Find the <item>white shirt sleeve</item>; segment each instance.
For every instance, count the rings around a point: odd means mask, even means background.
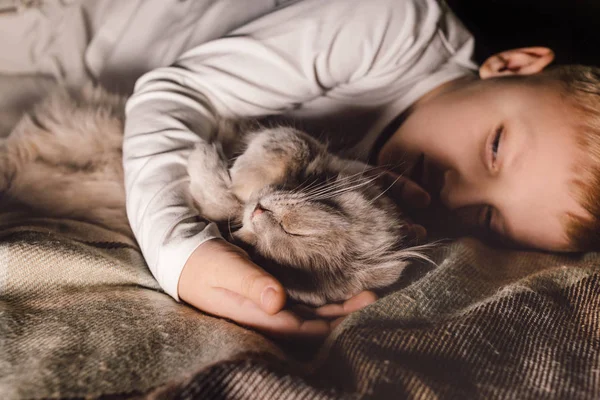
[[[127,104],[124,146],[124,163],[128,214],[132,228],[152,272],[165,291],[176,299],[179,276],[188,257],[203,241],[220,236],[216,226],[203,221],[190,204],[188,191],[187,159],[195,143],[213,138],[217,115],[233,118],[272,115],[301,107],[303,103],[324,95],[336,87],[355,85],[359,88],[364,77],[395,68],[402,68],[402,63],[420,56],[417,47],[427,46],[426,42],[436,28],[441,11],[434,1],[424,0],[305,0],[290,4],[240,28],[227,37],[206,43],[187,52],[171,67],[157,69],[145,75],[137,82],[135,92]],[[367,87],[370,94],[377,88]]]

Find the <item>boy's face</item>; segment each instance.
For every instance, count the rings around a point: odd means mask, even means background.
[[[569,250],[564,218],[569,213],[586,216],[572,195],[572,182],[576,177],[575,167],[580,155],[575,138],[572,118],[566,105],[555,88],[500,78],[458,84],[417,106],[390,141],[391,145],[415,159],[424,156],[423,162],[407,163],[410,168],[407,172],[434,196],[438,193],[442,202],[452,210],[457,210],[466,223],[490,229],[493,233],[526,246],[550,250]]]

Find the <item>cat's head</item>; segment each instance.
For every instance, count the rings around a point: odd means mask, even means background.
[[[407,262],[415,253],[408,248],[407,223],[391,199],[386,196],[376,174],[365,164],[342,159],[327,152],[326,147],[308,135],[290,128],[275,128],[262,130],[248,136],[246,149],[236,160],[230,171],[235,193],[244,205],[241,227],[233,236],[250,245],[261,260],[264,267],[283,283],[292,298],[314,305],[344,300],[368,288],[378,288],[390,285],[398,279]]]

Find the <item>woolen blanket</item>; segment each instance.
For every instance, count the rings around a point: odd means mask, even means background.
[[[473,239],[464,239],[445,245],[435,256],[438,267],[415,263],[402,285],[372,305],[349,316],[317,350],[314,357],[302,357],[295,344],[277,342],[228,321],[208,316],[177,302],[162,292],[146,267],[135,244],[95,226],[69,221],[29,220],[4,217],[0,239],[0,399],[78,398],[89,397],[127,398],[134,397],[200,399],[475,398],[600,399],[600,256],[594,253],[572,256],[492,249]]]

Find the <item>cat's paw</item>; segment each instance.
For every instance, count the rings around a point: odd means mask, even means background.
[[[188,162],[188,171],[190,178],[190,192],[194,201],[202,216],[212,221],[226,221],[233,218],[234,219],[238,216],[241,210],[241,206],[238,200],[233,194],[230,189],[231,181],[228,171],[227,162],[221,157],[221,153],[218,144],[204,142],[198,144],[190,156]]]

